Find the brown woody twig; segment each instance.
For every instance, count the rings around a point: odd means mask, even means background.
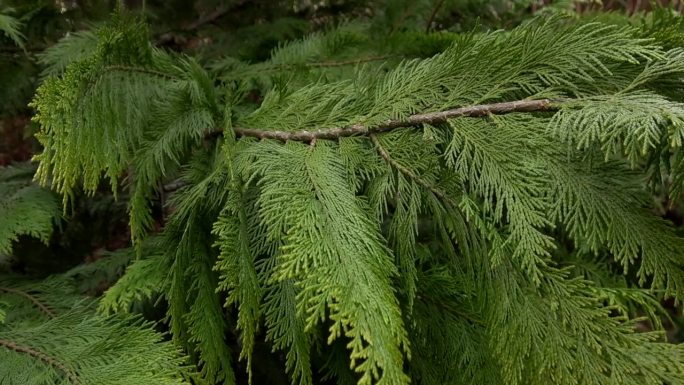
[[[36,358],[53,367],[63,372],[64,374],[71,383],[78,385],[83,385],[83,383],[76,374],[63,363],[53,357],[32,348],[17,344],[16,342],[0,339],[0,345],[20,353],[24,353]]]
[[[245,137],[254,137],[262,139],[273,139],[281,141],[293,141],[310,142],[315,139],[337,139],[343,137],[368,135],[385,132],[404,127],[418,126],[425,124],[437,124],[444,123],[453,118],[460,117],[479,117],[492,114],[496,115],[517,112],[551,111],[558,108],[549,98],[539,100],[524,100],[462,107],[448,110],[412,115],[404,119],[391,119],[373,126],[368,126],[361,124],[355,124],[348,126],[336,128],[312,130],[288,131],[271,130],[235,127],[234,130],[237,135]],[[209,136],[219,136],[223,130],[216,130],[209,133]]]
[[[27,299],[37,307],[42,312],[50,318],[55,318],[56,314],[52,311],[36,297],[28,293],[18,289],[1,286],[0,290],[5,292],[18,295],[23,297]]]
[[[374,142],[380,155],[394,167],[424,187],[428,188],[441,199],[446,199],[445,194],[427,183],[418,176],[413,174],[409,170],[392,160],[387,153],[374,138],[375,134],[385,132],[404,127],[418,126],[424,124],[436,124],[443,123],[453,118],[460,117],[479,117],[491,114],[495,115],[516,112],[550,111],[558,108],[558,103],[553,103],[549,98],[539,100],[525,100],[469,106],[442,111],[412,115],[402,120],[391,119],[374,126],[365,126],[361,124],[356,124],[344,127],[327,129],[292,131],[283,131],[234,127],[235,134],[244,137],[254,137],[262,139],[273,139],[281,141],[297,141],[315,144],[316,139],[330,139],[334,140],[343,137],[368,135]],[[183,181],[176,181],[162,187],[165,192],[172,192],[185,185]],[[217,129],[207,133],[207,138],[217,137],[223,134],[223,130]]]
[[[419,185],[431,191],[436,196],[447,204],[451,204],[450,200],[445,193],[406,167],[402,165],[392,158],[386,150],[380,143],[375,134],[370,134],[370,139],[376,148],[379,155],[391,166],[406,176],[414,181]]]

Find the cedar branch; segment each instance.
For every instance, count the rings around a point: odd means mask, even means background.
[[[76,385],[82,385],[83,383],[76,374],[75,372],[68,368],[65,364],[54,358],[42,352],[29,347],[24,346],[8,340],[0,339],[0,345],[20,353],[24,353],[36,358],[53,367],[63,372],[64,374],[70,382]]]
[[[442,111],[412,115],[403,120],[389,120],[375,126],[366,126],[359,124],[344,127],[311,131],[306,130],[294,131],[284,131],[234,127],[233,129],[237,136],[254,137],[262,139],[273,139],[281,141],[298,141],[312,143],[317,139],[330,139],[334,140],[342,137],[372,135],[393,130],[398,128],[416,126],[424,124],[436,124],[443,123],[453,118],[462,117],[479,117],[491,114],[499,115],[515,112],[532,112],[557,110],[560,100],[542,99],[538,100],[524,100],[469,106]],[[176,181],[162,187],[167,192],[172,192],[185,185],[183,181]],[[393,161],[385,151],[374,142],[381,156],[393,166],[402,166]],[[441,199],[446,199],[445,193],[421,184],[423,187],[427,187]],[[208,138],[220,136],[223,132],[220,128],[207,133]],[[415,175],[405,174],[418,182]],[[408,169],[398,169],[403,173]]]
[[[496,115],[517,112],[530,112],[554,110],[558,108],[550,99],[541,99],[539,100],[523,100],[461,107],[454,109],[412,115],[404,119],[391,119],[373,126],[368,126],[361,124],[355,124],[343,127],[327,129],[291,131],[283,131],[235,127],[234,130],[237,135],[245,137],[254,137],[262,139],[272,139],[282,141],[293,141],[310,142],[315,139],[329,139],[334,140],[342,137],[359,136],[385,132],[400,128],[430,124],[437,124],[444,123],[453,118],[460,117],[479,117],[492,114]],[[221,130],[211,131],[210,136],[221,135]]]
[[[0,286],[0,290],[5,292],[18,295],[23,297],[27,299],[32,303],[45,314],[50,318],[55,318],[56,314],[52,311],[36,297],[24,291],[18,289]]]

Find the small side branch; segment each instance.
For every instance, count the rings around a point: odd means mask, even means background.
[[[158,77],[172,80],[177,79],[174,75],[160,71],[148,68],[122,65],[109,65],[104,68],[105,72],[110,71],[114,72],[117,71],[121,72],[138,73],[145,74]]]
[[[24,297],[32,303],[43,313],[50,318],[55,318],[56,314],[52,311],[36,297],[24,291],[17,289],[8,287],[0,286],[0,291],[2,291]]]
[[[402,165],[392,158],[386,150],[380,143],[375,134],[370,134],[370,139],[376,148],[379,155],[392,167],[396,169],[410,179],[414,181],[419,185],[427,189],[440,199],[446,203],[444,204],[450,205],[451,203],[447,195],[442,191],[406,167]]]
[[[282,71],[295,70],[302,68],[306,69],[331,68],[357,65],[374,62],[385,61],[394,57],[399,57],[396,55],[385,55],[383,56],[371,56],[354,59],[337,61],[327,61],[300,63],[278,64],[257,64],[246,68],[243,72],[239,71],[235,71],[228,74],[224,75],[223,79],[228,79],[233,80],[241,78],[245,73],[250,74],[258,74],[260,75],[273,73],[277,73]]]
[[[29,347],[24,346],[8,340],[0,339],[0,345],[17,352],[27,354],[63,372],[66,377],[72,384],[83,385],[83,383],[73,370],[69,368],[63,363],[56,359],[42,352]]]
[[[439,10],[442,6],[445,0],[438,0],[433,7],[429,18],[428,19],[426,27],[426,33],[429,33],[432,27],[432,24]]]
[[[492,114],[496,115],[517,112],[551,111],[558,108],[549,98],[539,100],[525,100],[469,106],[442,111],[412,115],[405,119],[391,119],[374,126],[367,126],[360,124],[356,124],[344,127],[314,130],[288,131],[269,130],[237,127],[233,129],[238,136],[253,137],[264,139],[273,139],[281,141],[293,141],[310,142],[315,139],[327,139],[334,140],[342,137],[357,136],[366,136],[371,134],[385,132],[404,127],[419,126],[425,124],[437,124],[444,123],[453,118],[460,117],[479,117]],[[217,130],[210,133],[211,137],[222,134],[222,130]]]
[[[307,63],[303,65],[310,68],[326,68],[339,67],[353,65],[378,61],[383,61],[393,57],[390,55],[385,55],[383,56],[372,56],[355,59],[340,61],[319,62]],[[296,65],[292,65],[289,67],[296,67]]]

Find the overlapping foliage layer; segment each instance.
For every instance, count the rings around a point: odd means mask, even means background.
[[[47,76],[33,99],[42,147],[36,179],[63,195],[65,207],[79,188],[94,194],[105,177],[113,192],[129,199],[130,226],[137,257],[98,303],[101,313],[127,315],[147,300],[164,302],[173,342],[187,352],[206,384],[231,383],[260,370],[263,342],[281,357],[293,385],[326,382],[368,384],[684,384],[683,345],[665,342],[660,299],[684,300],[684,239],[655,212],[648,185],[676,200],[684,185],[682,146],[684,139],[684,51],[672,40],[672,32],[656,23],[634,27],[560,17],[537,18],[509,31],[456,34],[397,32],[385,43],[370,39],[378,25],[351,24],[280,46],[265,62],[247,63],[230,56],[208,63],[155,48],[148,39],[145,23],[120,12],[95,35],[71,35],[43,56]],[[542,100],[544,108],[490,112],[483,115],[419,121],[415,115],[462,107],[519,101]],[[347,128],[360,135],[321,136],[307,141],[262,139],[269,132],[297,133]],[[168,214],[158,235],[151,235],[159,221],[153,208],[162,201]],[[89,374],[85,363],[73,372]],[[414,47],[436,47],[428,53]]]
[[[1,384],[106,384],[119,385],[130,384],[179,385],[189,383],[184,378],[184,372],[190,373],[179,349],[154,329],[154,325],[135,316],[104,316],[97,314],[95,301],[80,294],[76,288],[77,278],[82,267],[71,272],[39,281],[21,281],[5,276],[0,279],[1,304],[4,317],[0,321],[0,355],[2,371]],[[89,273],[108,270],[102,266],[89,266]]]

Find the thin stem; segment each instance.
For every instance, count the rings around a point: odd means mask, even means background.
[[[96,86],[104,77],[107,73],[111,72],[122,71],[120,72],[139,73],[144,74],[161,78],[169,79],[171,80],[178,79],[176,76],[163,72],[147,68],[130,66],[122,65],[111,65],[104,67],[103,71],[99,72],[95,78],[88,81],[88,88],[90,89]]]
[[[176,77],[170,74],[164,72],[142,67],[138,67],[121,65],[109,65],[104,68],[104,71],[113,71],[130,72],[146,74],[164,78],[171,79],[176,79]]]
[[[83,383],[76,374],[75,372],[70,369],[66,365],[55,358],[32,348],[24,346],[8,340],[0,339],[0,345],[20,353],[24,353],[36,358],[53,367],[63,372],[66,377],[72,384],[83,385]]]
[[[338,67],[350,65],[355,65],[369,62],[386,60],[394,56],[391,55],[385,55],[383,56],[371,56],[363,58],[341,61],[317,62],[309,63],[305,64],[306,67],[317,68],[325,68]],[[295,65],[291,65],[294,67]]]
[[[392,158],[387,151],[382,145],[375,134],[370,134],[369,137],[376,149],[379,155],[391,166],[421,186],[427,189],[444,202],[450,206],[451,202],[449,198],[444,192],[415,173]]]
[[[245,76],[246,75],[251,76],[275,73],[283,71],[300,69],[301,68],[309,69],[324,68],[331,68],[355,65],[379,61],[383,61],[398,56],[396,55],[386,55],[382,56],[371,56],[354,59],[337,61],[327,61],[303,63],[292,63],[269,65],[262,63],[248,67],[241,71],[240,70],[234,71],[228,74],[224,75],[223,79],[237,79]]]
[[[36,297],[24,291],[18,289],[0,286],[0,290],[5,292],[15,294],[23,297],[27,299],[37,307],[42,312],[50,318],[55,318],[56,314],[52,311]]]
[[[558,106],[549,99],[525,100],[470,106],[448,110],[412,115],[404,119],[391,119],[379,124],[372,126],[357,124],[343,127],[313,130],[287,131],[247,128],[237,127],[233,129],[237,135],[247,137],[254,137],[262,139],[273,139],[281,141],[293,141],[310,142],[314,139],[329,139],[334,140],[342,137],[361,136],[391,131],[399,128],[417,126],[425,124],[437,124],[444,123],[453,118],[460,117],[479,117],[494,114],[505,114],[515,112],[529,112],[557,110]],[[219,136],[223,130],[214,130],[207,135],[212,136]]]
[[[442,6],[444,2],[444,0],[438,0],[436,4],[435,4],[433,8],[430,16],[427,22],[426,29],[425,33],[429,33],[431,29],[432,24],[437,14],[437,13]]]

